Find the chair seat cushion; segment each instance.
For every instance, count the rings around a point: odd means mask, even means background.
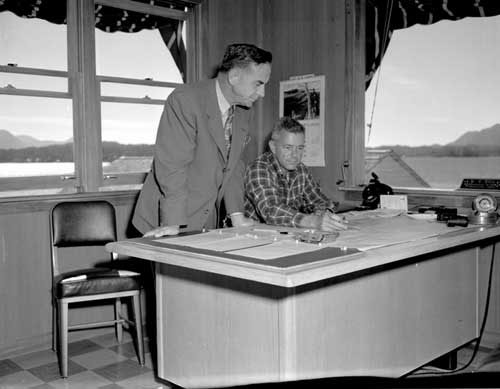
[[[55,278],[56,288],[55,287],[56,298],[79,296],[118,292],[132,290],[138,290],[141,286],[139,273],[131,271],[106,268],[89,268],[63,273],[59,275]]]

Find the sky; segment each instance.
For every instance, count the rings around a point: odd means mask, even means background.
[[[458,21],[442,21],[429,26],[417,26],[395,31],[380,70],[377,94],[374,94],[378,75],[377,72],[366,95],[366,123],[372,123],[370,136],[366,132],[366,145],[372,147],[397,144],[417,146],[452,142],[465,132],[481,130],[500,122],[500,16],[485,18],[468,18]],[[96,39],[98,59],[97,68],[98,74],[138,78],[150,77],[159,81],[171,80],[181,83],[181,77],[157,31],[144,31],[138,34],[116,33],[105,33],[98,31]],[[7,11],[0,15],[0,64],[16,63],[20,66],[65,70],[66,54],[66,27],[35,19],[21,19]],[[70,100],[0,96],[0,129],[6,129],[17,135],[28,135],[45,140],[66,140],[72,137],[72,117]],[[103,140],[119,140],[123,143],[153,143],[162,106],[104,103],[102,107],[103,123]],[[154,98],[164,99],[169,92],[158,88],[140,89],[133,86],[119,87],[126,90],[128,96],[142,97],[146,94]],[[0,73],[0,86],[11,84],[19,88],[34,88],[31,80],[24,76]],[[55,78],[41,78],[37,87],[65,91],[65,81]],[[106,90],[102,94],[120,94],[115,86],[113,92]]]
[[[373,111],[372,127],[370,137],[366,136],[367,146],[393,145],[398,144],[415,146],[419,145],[444,144],[451,142],[467,131],[477,131],[500,122],[500,16],[484,18],[468,18],[458,21],[443,21],[427,26],[416,25],[406,29],[395,31],[382,64],[378,89],[374,104],[374,97],[377,73],[370,86],[366,99],[365,122],[369,123]]]

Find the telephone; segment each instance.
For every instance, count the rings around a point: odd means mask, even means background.
[[[379,206],[380,202],[380,195],[392,195],[393,191],[391,187],[385,184],[380,182],[378,176],[372,171],[372,179],[370,179],[369,184],[363,189],[362,196],[363,200],[361,206],[362,208],[369,209],[375,209]]]

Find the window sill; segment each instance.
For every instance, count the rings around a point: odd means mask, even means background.
[[[50,209],[56,202],[67,201],[107,200],[115,205],[126,204],[131,204],[136,201],[139,190],[124,190],[120,191],[108,191],[81,193],[63,194],[37,195],[10,197],[0,198],[0,214],[22,213],[26,212],[43,211]]]
[[[482,193],[489,193],[500,201],[500,191],[455,190],[430,188],[409,188],[393,187],[394,194],[407,195],[408,201],[408,208],[412,209],[423,206],[430,206],[434,207],[441,206],[456,208],[462,213],[470,210],[472,205],[473,198]],[[345,193],[345,202],[361,204],[363,200],[362,195],[364,187],[342,187],[338,190]]]
[[[474,197],[482,193],[488,193],[496,197],[500,197],[500,191],[476,190],[468,190],[462,189],[452,190],[448,189],[428,188],[415,188],[393,187],[394,193],[399,194],[403,194],[421,196],[431,196],[429,197],[438,196],[465,197]],[[365,187],[339,187],[338,189],[339,191],[356,193],[357,192],[361,193]]]

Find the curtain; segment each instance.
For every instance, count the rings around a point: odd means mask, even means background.
[[[366,15],[366,67],[365,71],[366,89],[370,84],[371,79],[379,66],[390,41],[391,36],[394,30],[411,27],[416,24],[429,25],[444,20],[458,20],[468,17],[488,17],[500,14],[500,0],[367,0]]]
[[[183,21],[171,20],[171,23],[159,27],[159,31],[163,40],[167,46],[182,76],[183,81],[186,82],[186,51],[182,36]]]
[[[96,4],[95,9],[95,27],[103,31],[112,33],[118,31],[132,33],[140,31],[144,29],[158,29],[177,66],[185,82],[186,64],[186,52],[184,43],[181,34],[183,22],[181,21],[159,17],[152,15],[128,11]],[[20,17],[29,18],[39,18],[55,24],[66,24],[66,0],[0,0],[0,12],[6,11],[10,11]],[[175,2],[168,2],[170,8],[184,10],[184,3],[177,1]],[[156,0],[136,0],[136,1],[149,4],[165,5],[166,1]]]

